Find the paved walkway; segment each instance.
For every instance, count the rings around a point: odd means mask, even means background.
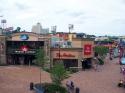
[[[118,63],[118,59],[115,59],[110,62],[105,62],[107,63],[103,66],[105,67],[101,67],[102,69],[103,70],[99,72],[95,72],[95,71],[91,69],[92,70],[82,71],[74,74],[69,78],[66,80],[70,80],[74,81],[75,85],[75,86],[79,87],[81,92],[79,93],[125,93],[125,89],[123,88],[121,88],[117,87],[117,83],[118,83],[120,79],[123,79],[123,75],[120,72],[120,65],[116,63]],[[64,84],[66,81],[65,79]]]
[[[115,59],[110,62],[106,62],[106,63],[103,68],[102,71],[98,72],[96,72],[93,70],[81,71],[77,73],[71,75],[71,77],[67,80],[71,80],[74,81],[75,85],[76,86],[80,87],[80,93],[125,93],[125,89],[123,88],[118,88],[117,85],[118,81],[123,78],[123,76],[120,72],[120,65],[115,63],[118,62],[118,59]],[[0,69],[0,93],[33,93],[33,91],[30,91],[29,88],[29,83],[31,82],[38,83],[39,81],[39,70],[37,67],[19,66],[1,66]],[[42,72],[42,82],[51,82],[51,80],[49,74],[43,71]],[[66,80],[63,81],[63,84],[65,84],[67,78]]]
[[[36,67],[20,66],[3,66],[5,67],[0,67],[0,93],[34,93],[31,91],[30,90],[29,86],[30,82],[38,83],[40,79],[39,78],[39,74],[40,70]],[[51,79],[49,78],[49,74],[43,71],[42,72],[41,71],[42,75],[41,81],[44,82],[51,82]]]

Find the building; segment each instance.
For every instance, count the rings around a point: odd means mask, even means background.
[[[8,64],[12,65],[23,64],[34,64],[35,60],[35,54],[37,49],[40,48],[44,48],[44,49],[46,53],[46,55],[49,59],[50,53],[49,54],[50,46],[50,40],[47,36],[34,33],[30,32],[20,32],[18,33],[14,33],[9,36],[0,35],[0,64]]]
[[[78,67],[82,68],[83,64],[81,61],[83,60],[83,59],[87,61],[91,61],[91,58],[95,57],[94,56],[94,49],[93,51],[94,45],[94,41],[93,39],[81,38],[76,38],[74,34],[73,35],[69,34],[70,36],[69,35],[69,40],[67,40],[71,42],[70,46],[72,47],[64,47],[60,44],[63,44],[62,41],[58,43],[59,44],[55,47],[53,47],[49,50],[51,50],[50,55],[51,55],[50,59],[51,57],[51,62],[52,64],[61,63],[59,62],[63,63],[66,68],[73,67]],[[53,40],[56,42],[57,41],[61,41],[59,40],[55,40],[57,39]],[[72,39],[71,37],[72,35]]]
[[[48,34],[49,32],[49,28],[42,28],[41,24],[39,23],[38,23],[32,27],[32,32],[39,34]]]
[[[38,48],[42,48],[45,50],[45,54],[48,59],[49,63],[50,62],[49,66],[53,66],[55,64],[59,63],[63,63],[66,68],[73,67],[78,67],[82,68],[83,62],[80,61],[87,59],[89,62],[94,55],[93,49],[94,45],[94,41],[93,39],[81,38],[77,38],[75,37],[75,33],[71,35],[71,32],[70,34],[62,35],[61,35],[59,39],[57,38],[56,38],[57,40],[54,39],[53,41],[59,41],[58,43],[53,43],[58,45],[54,47],[51,46],[51,43],[52,45],[51,38],[54,37],[50,35],[38,34],[31,32],[17,32],[19,33],[14,33],[8,36],[0,35],[0,64],[21,65],[20,64],[28,65],[29,64],[35,64],[36,60],[35,59],[35,55],[36,51]],[[61,38],[61,42],[60,43],[60,38]],[[67,43],[69,43],[70,41],[70,44],[66,44]],[[71,37],[72,35],[72,39]],[[67,38],[69,37],[69,39]],[[63,45],[65,44],[65,46]],[[63,38],[64,37],[66,38]]]

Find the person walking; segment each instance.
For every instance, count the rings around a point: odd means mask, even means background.
[[[74,84],[72,80],[71,82],[71,86],[70,87],[71,93],[74,93]]]
[[[66,88],[67,86],[68,93],[74,93],[74,85],[73,81],[69,80],[66,82]]]
[[[100,66],[100,62],[98,57],[93,58],[95,59],[95,71],[99,71],[98,72],[101,70]]]

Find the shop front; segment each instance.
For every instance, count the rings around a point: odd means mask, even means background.
[[[82,63],[82,69],[85,69],[83,70],[88,69],[92,67],[92,59],[94,56],[94,49],[93,51],[94,42],[90,41],[88,42],[84,42],[83,44],[83,48],[82,52],[83,58],[81,61]]]
[[[79,51],[72,49],[73,50],[69,49],[70,50],[66,49],[61,49],[60,51],[56,50],[52,50],[51,53],[51,54],[53,65],[60,63],[64,64],[65,68],[74,67],[79,67],[80,66],[79,62],[81,61],[79,59],[80,55],[80,51]]]
[[[42,48],[47,51],[46,52],[47,54],[48,48],[47,50],[47,45],[50,45],[45,43],[48,41],[45,40],[43,36],[30,32],[19,32],[21,33],[16,33],[11,35],[11,38],[8,38],[8,36],[5,42],[6,42],[6,64],[15,65],[28,65],[35,64],[36,56],[35,58],[36,51],[37,49]]]

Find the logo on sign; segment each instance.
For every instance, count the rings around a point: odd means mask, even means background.
[[[28,47],[24,45],[25,46],[21,46],[21,50],[25,52],[29,50],[29,48]]]
[[[91,55],[92,47],[92,45],[84,45],[84,55]]]
[[[20,35],[20,39],[23,40],[28,40],[29,38],[29,36],[25,34],[21,34],[23,35]]]
[[[61,54],[60,53],[56,53],[56,56],[59,57],[75,57],[75,55],[69,53],[65,53]]]

